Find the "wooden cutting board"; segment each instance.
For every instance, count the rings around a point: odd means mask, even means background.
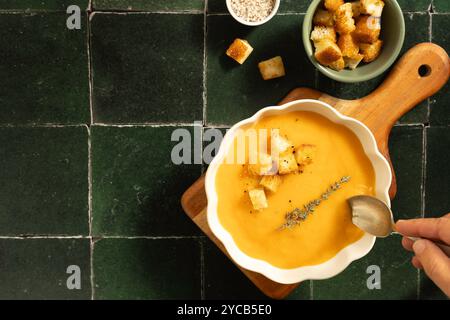
[[[412,48],[399,60],[383,83],[373,92],[367,96],[356,100],[344,100],[336,98],[312,89],[304,88],[298,88],[289,93],[279,104],[281,104],[300,99],[317,99],[328,103],[343,114],[359,120],[368,126],[376,138],[380,152],[388,159],[391,164],[392,172],[394,173],[388,150],[388,140],[391,129],[398,120],[402,116],[422,101],[434,94],[447,82],[450,74],[449,57],[443,48],[431,43],[422,43]],[[201,176],[183,195],[181,201],[182,206],[185,212],[212,241],[228,256],[227,252],[222,244],[212,233],[208,225],[206,215],[207,202],[204,184],[204,176]],[[242,268],[238,266],[245,275],[267,296],[277,299],[282,299],[292,292],[299,284],[286,285],[273,282],[262,275]],[[390,190],[390,197],[394,199],[397,189],[395,175]]]

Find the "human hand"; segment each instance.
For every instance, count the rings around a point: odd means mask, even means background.
[[[416,268],[423,269],[429,278],[450,298],[450,259],[438,246],[428,239],[437,240],[450,246],[450,214],[448,214],[441,218],[416,219],[408,220],[399,220],[396,224],[396,228],[399,233],[403,234],[402,244],[405,249],[414,253],[415,255],[412,259],[412,263]],[[414,241],[408,238],[408,236],[414,237],[427,238]]]

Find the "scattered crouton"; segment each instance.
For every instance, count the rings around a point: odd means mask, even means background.
[[[378,40],[372,44],[360,44],[361,53],[364,55],[363,61],[367,63],[371,62],[378,58],[379,54],[380,55],[383,44],[383,40]]]
[[[366,14],[377,17],[381,17],[382,13],[385,3],[381,0],[362,0],[360,1],[361,7],[361,11],[365,14]]]
[[[351,2],[353,15],[353,18],[356,18],[360,16],[361,14],[361,5],[359,1],[354,1],[356,2]]]
[[[268,80],[285,76],[285,70],[282,58],[279,56],[277,56],[273,58],[265,61],[260,62],[258,65],[260,72],[264,80]]]
[[[309,144],[302,144],[302,145],[298,147],[295,151],[295,155],[296,161],[297,162],[299,166],[304,166],[312,163],[313,161],[316,157],[317,152],[317,148],[315,145]]]
[[[360,64],[364,57],[364,55],[360,54],[358,54],[352,57],[344,57],[345,67],[346,68],[348,68],[352,70],[355,70],[359,64]]]
[[[253,189],[249,191],[249,195],[252,205],[255,210],[260,210],[264,209],[268,207],[268,204],[266,196],[263,188],[256,188],[258,189]]]
[[[359,52],[359,47],[357,42],[356,42],[351,34],[342,34],[339,38],[338,42],[337,43],[344,57],[352,57],[358,54]]]
[[[315,26],[314,29],[311,34],[311,39],[314,43],[317,42],[324,40],[329,40],[333,42],[336,42],[336,33],[334,29],[335,28],[330,27],[320,26]]]
[[[315,57],[322,65],[326,65],[327,66],[338,60],[342,58],[342,53],[340,49],[337,44],[329,40],[323,40],[316,43],[315,44],[316,49],[315,53]]]
[[[273,169],[273,161],[271,156],[265,153],[259,153],[253,157],[250,157],[249,162],[247,166],[247,169],[249,173],[255,175],[260,176],[272,173]]]
[[[372,16],[361,16],[356,26],[356,30],[353,34],[354,38],[359,42],[364,43],[372,43],[376,42],[379,38],[380,33],[381,29],[380,19]]]
[[[271,148],[272,154],[273,156],[275,152],[279,154],[283,153],[293,146],[292,142],[280,135],[278,130],[272,130],[271,133]]]
[[[336,61],[329,64],[329,65],[327,66],[336,71],[340,71],[344,69],[345,67],[345,62],[343,57],[339,58],[341,59],[336,60]]]
[[[263,176],[260,182],[260,185],[264,187],[266,189],[272,192],[276,192],[281,184],[282,182],[282,178],[278,175],[265,175],[267,176]]]
[[[247,41],[238,38],[234,40],[234,41],[230,46],[226,52],[227,55],[236,61],[240,64],[243,64],[245,61],[249,56],[253,50],[253,49]]]
[[[278,167],[278,173],[282,175],[291,173],[299,171],[298,170],[298,166],[293,152],[288,151],[284,153],[279,156]]]
[[[334,17],[335,21],[335,27],[337,32],[341,34],[345,34],[353,32],[355,29],[355,22],[353,18],[353,12],[351,3],[346,3],[342,5],[335,11]]]
[[[324,3],[326,9],[332,12],[336,11],[340,6],[344,4],[344,0],[325,0]]]
[[[333,15],[330,11],[319,9],[318,9],[315,14],[313,20],[313,24],[317,26],[333,27],[334,25],[334,19]]]

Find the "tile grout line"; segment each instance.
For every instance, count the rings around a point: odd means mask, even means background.
[[[208,0],[204,0],[203,33],[203,91],[202,95],[203,103],[202,118],[201,141],[200,156],[202,160],[201,170],[201,174],[203,174],[204,165],[203,152],[203,141],[204,129],[206,125],[207,119],[207,20]],[[205,248],[205,244],[202,238],[199,240],[200,246],[200,299],[205,301],[205,279],[206,275],[205,270],[205,254],[204,252]]]
[[[92,65],[91,34],[91,11],[87,10],[87,45],[88,62],[89,92],[89,97],[90,119],[90,125],[94,124],[93,105],[93,70]]]
[[[421,193],[421,218],[425,218],[426,202],[426,184],[427,178],[426,180],[427,164],[427,143],[428,145],[427,136],[427,126],[423,126],[422,135],[423,133],[422,142],[422,169],[421,176],[422,174]],[[421,294],[421,270],[417,268],[417,298],[419,301]]]
[[[428,126],[424,125],[422,131],[422,168],[421,177],[422,181],[421,186],[421,210],[420,217],[423,218],[425,217],[426,203],[426,178],[427,156],[427,127]],[[427,12],[429,17],[428,36],[429,42],[432,42],[433,36],[433,21],[434,1],[432,0],[429,7]],[[416,299],[420,301],[421,293],[421,270],[417,268],[417,284]],[[430,98],[427,98],[427,120],[429,124],[431,112],[431,105]]]
[[[314,280],[310,280],[310,300],[314,300]]]
[[[202,115],[203,119],[203,126],[205,126],[207,121],[206,115],[207,109],[207,84],[206,86],[207,78],[207,24],[207,14],[208,0],[204,0],[204,10],[203,33],[204,31],[203,38],[203,47],[204,45],[203,52],[203,95],[202,93],[203,105]]]
[[[91,135],[91,131],[88,127],[88,215],[89,229],[90,251],[90,271],[91,293],[91,300],[95,299],[94,298],[94,281],[93,258],[93,248],[94,244],[92,234],[92,223],[93,219],[92,212],[92,152]]]
[[[138,11],[131,11],[121,10],[111,11],[111,9],[107,9],[103,10],[99,9],[96,9],[92,11],[93,13],[102,14],[123,15],[149,15],[153,14],[170,15],[199,15],[204,14],[204,10],[190,10],[170,11],[157,11],[159,10],[151,11],[144,11],[146,10]]]
[[[191,127],[198,126],[197,124],[193,123],[152,123],[148,122],[150,123],[146,123],[126,124],[119,124],[97,123],[93,123],[92,126],[113,127],[142,127],[156,127],[154,128],[163,127]]]
[[[5,240],[10,239],[15,240],[38,239],[94,239],[94,237],[89,235],[18,235],[14,236],[0,236],[0,238]],[[122,236],[99,236],[94,240],[111,239],[137,239],[158,240],[170,240],[199,239],[203,239],[207,236],[145,236]]]
[[[91,300],[94,300],[95,295],[94,278],[94,266],[93,259],[94,243],[92,235],[92,186],[92,139],[90,127],[88,129],[88,212],[89,232],[90,254],[90,273],[91,295]],[[92,0],[89,0],[87,14],[87,42],[88,58],[89,92],[89,98],[90,120],[90,125],[91,127],[94,121],[93,110],[93,72],[92,68],[91,31],[91,18]]]

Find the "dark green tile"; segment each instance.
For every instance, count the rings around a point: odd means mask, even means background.
[[[422,203],[423,157],[423,126],[401,126],[399,127],[394,127],[391,133],[389,144],[390,153],[397,180],[397,194],[392,203],[395,221],[402,218],[419,217],[421,213]]]
[[[443,125],[450,125],[450,110],[449,106],[450,102],[450,85],[446,84],[441,90],[430,99],[430,124],[433,126],[438,125],[436,126]]]
[[[305,13],[308,7],[309,7],[310,1],[306,0],[282,0],[280,4],[279,11],[277,12],[283,13],[290,12],[301,13]],[[208,0],[208,13],[228,13],[225,0]]]
[[[439,217],[450,211],[450,199],[448,196],[450,192],[450,168],[448,164],[450,160],[450,155],[448,151],[450,148],[450,127],[442,127],[436,128],[432,127],[427,129],[427,155],[426,178],[426,193],[425,202],[426,206],[425,215],[429,217]]]
[[[303,16],[299,15],[287,15],[277,16],[268,23],[257,28],[251,28],[243,26],[234,21],[230,16],[208,16],[207,57],[207,123],[212,124],[232,124],[253,114],[261,108],[275,104],[280,100],[292,89],[298,86],[314,86],[315,72],[312,65],[305,55],[301,39],[301,28]],[[266,81],[262,79],[257,66],[258,62],[271,58],[278,55],[282,56],[287,74],[285,77]],[[255,50],[242,66],[226,56],[225,51],[236,37],[248,40]]]
[[[410,264],[411,254],[403,249],[401,245],[401,237],[395,236],[386,239],[378,239],[372,251],[365,257],[352,263],[348,269],[331,280],[313,281],[313,299],[417,299],[417,270]],[[412,218],[420,216],[421,206],[422,158],[422,142],[423,138],[422,127],[403,126],[394,128],[390,140],[390,150],[398,181],[398,194],[392,204],[395,220]],[[368,290],[366,283],[369,276],[366,271],[370,265],[378,265],[381,270],[381,289]]]
[[[76,5],[85,10],[88,6],[89,0],[42,0],[38,1],[34,0],[19,0],[21,1],[13,0],[0,0],[0,10],[61,10],[65,11],[69,5]]]
[[[405,13],[404,17],[406,29],[405,39],[401,55],[414,46],[420,43],[425,42],[430,42],[430,15],[427,13]]]
[[[230,299],[234,300],[247,299],[268,299],[231,261],[224,253],[217,248],[217,246],[208,239],[206,239],[204,245],[204,259],[205,281],[205,299]]]
[[[174,15],[162,14],[96,14],[92,17],[92,48],[94,96],[94,121],[104,123],[184,122],[189,122],[202,119],[203,61],[203,16],[183,14]]]
[[[176,11],[199,10],[204,10],[204,0],[163,0],[165,1],[157,0],[93,0],[93,8],[96,10],[116,10],[139,11]]]
[[[450,2],[447,0],[433,0],[433,4],[435,12],[443,12],[447,13],[450,12]]]
[[[376,89],[383,81],[385,77],[381,76],[371,80],[364,82],[350,84],[338,82],[331,79],[320,73],[319,72],[318,79],[318,86],[319,90],[330,95],[337,97],[341,99],[349,99],[351,100],[360,98],[366,96]]]
[[[95,299],[199,299],[201,291],[200,268],[200,247],[198,241],[193,239],[167,240],[131,239],[104,239],[94,243],[94,265]]]
[[[90,273],[90,239],[0,239],[0,280],[1,286],[0,299],[91,299]],[[73,273],[67,274],[67,268],[73,264],[80,268],[81,289],[68,289],[67,284],[68,277]]]
[[[449,211],[450,203],[448,196],[450,189],[450,171],[448,165],[449,157],[445,150],[450,149],[450,127],[433,128],[427,128],[427,159],[426,176],[425,217],[440,217]],[[420,284],[421,282],[420,299],[446,299],[442,291],[421,271]]]
[[[448,298],[433,282],[429,279],[423,271],[421,271],[420,276],[420,292],[419,296],[421,300],[447,300]]]
[[[450,100],[449,101],[450,93],[450,87],[448,84],[442,88],[431,100],[430,109],[430,123],[433,125],[446,125],[450,124],[450,110],[449,106]],[[450,24],[450,16],[446,15],[433,15],[432,19],[433,27],[433,42],[441,46],[448,52],[450,52],[450,35],[444,26]]]
[[[289,296],[286,297],[287,300],[308,300],[312,299],[312,294],[311,290],[313,283],[313,281],[304,281],[294,290],[292,292]]]
[[[44,234],[61,235],[73,235],[88,234],[88,136],[86,127],[44,128],[9,128],[0,128],[0,181],[0,235]]]
[[[208,0],[207,7],[207,12],[210,13],[224,13],[228,12],[225,0]]]
[[[82,30],[68,30],[66,26],[67,15],[63,12],[40,14],[0,14],[0,36],[2,49],[0,53],[0,78],[0,123],[20,124],[27,123],[46,123],[79,124],[89,122],[89,104],[87,42],[85,19],[84,17]]]
[[[397,0],[403,11],[413,12],[426,11],[427,11],[430,6],[431,2],[431,0]]]
[[[280,7],[279,12],[289,12],[302,13],[306,13],[307,10],[311,2],[312,1],[304,0],[282,0],[280,4]]]
[[[194,128],[158,127],[125,127],[127,128],[94,126],[92,130],[93,196],[93,231],[94,235],[159,236],[169,236],[190,235],[199,233],[197,228],[181,209],[180,200],[182,193],[200,176],[201,165],[188,164],[180,165],[173,164],[171,160],[171,149],[179,142],[171,142],[171,134],[175,129],[188,131],[193,133]]]

